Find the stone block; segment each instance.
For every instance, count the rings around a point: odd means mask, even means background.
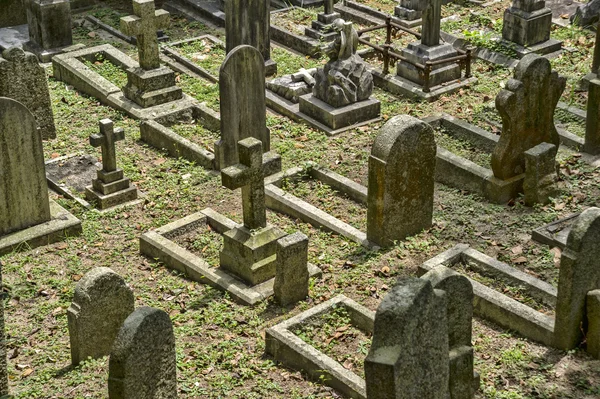
[[[118,332],[126,318],[134,311],[134,298],[133,293],[122,278],[109,268],[100,267],[91,270],[76,285],[73,301],[67,311],[72,363],[75,366],[88,358],[94,359],[109,355],[111,349]]]
[[[526,206],[532,206],[537,203],[541,204],[545,204],[549,203],[551,197],[556,197],[559,193],[557,185],[558,177],[556,159],[557,149],[555,145],[547,143],[541,143],[525,152],[525,178],[523,184],[524,198]]]
[[[600,359],[600,289],[587,292],[586,301],[587,333],[586,337],[587,347],[587,352],[596,359]]]
[[[550,38],[550,31],[552,23],[552,11],[548,8],[544,8],[529,12],[517,8],[513,6],[505,10],[502,34],[503,39],[524,46],[531,46],[546,41]],[[538,4],[544,2],[535,2]]]
[[[418,69],[413,63],[424,65],[427,61],[434,62],[458,56],[459,54],[451,45],[445,44],[441,44],[434,46],[426,46],[418,42],[407,45],[409,46],[401,51],[401,55],[408,59],[411,62],[401,61],[397,62],[397,75],[421,86],[425,84],[424,77],[422,69]],[[453,63],[437,65],[432,67],[429,79],[429,87],[434,87],[452,81],[460,79],[461,75],[461,70],[459,64],[455,62]]]
[[[70,0],[23,0],[23,6],[27,8],[27,16],[29,31],[30,41],[28,45],[33,50],[45,50],[72,46],[72,28]]]
[[[317,98],[312,94],[308,94],[299,97],[300,112],[305,114],[334,130],[340,129],[358,123],[374,119],[379,118],[380,114],[380,102],[372,98],[352,104],[338,108],[332,106]]]
[[[173,71],[166,67],[161,67],[157,69],[147,70],[140,68],[127,69],[128,84],[123,88],[123,92],[127,98],[133,101],[144,108],[147,108],[181,99],[183,95],[182,89],[175,84],[175,75]]]
[[[308,295],[309,274],[308,269],[308,237],[300,232],[297,232],[277,240],[276,246],[276,270],[274,286],[274,293],[275,299],[281,306],[287,306],[305,299]]]
[[[85,191],[86,199],[100,209],[104,210],[138,199],[138,192],[136,186],[131,186],[125,189],[109,194],[103,194],[95,190],[93,186],[88,186]]]
[[[600,79],[596,78],[590,80],[589,83],[587,109],[586,127],[585,142],[583,147],[583,151],[590,154],[596,155],[600,154]]]

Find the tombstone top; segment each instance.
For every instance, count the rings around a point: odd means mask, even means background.
[[[280,163],[280,159],[278,156],[272,157],[267,156],[263,157],[262,141],[251,137],[238,141],[238,149],[240,164],[230,166],[221,171],[222,181],[224,187],[234,190],[242,187],[244,226],[249,229],[256,229],[266,227],[266,215],[264,187],[264,176],[271,173],[273,169],[277,168]]]
[[[134,15],[121,18],[121,30],[127,35],[132,36],[136,36],[139,55],[139,62],[142,69],[146,70],[157,69],[160,65],[158,47],[158,41],[156,31],[168,27],[170,14],[166,11],[161,9],[155,10],[154,0],[133,0],[133,7]]]
[[[441,14],[442,0],[427,0],[426,3],[427,4],[423,12],[422,21],[422,31],[421,44],[428,46],[436,46],[440,44]]]
[[[106,172],[112,172],[117,170],[116,159],[116,155],[115,142],[124,140],[124,130],[121,128],[114,129],[113,122],[109,119],[102,119],[99,123],[100,134],[94,134],[89,137],[90,143],[93,147],[101,147],[102,153],[103,170]]]

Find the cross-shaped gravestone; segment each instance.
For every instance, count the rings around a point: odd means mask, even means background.
[[[147,70],[155,69],[160,66],[159,59],[158,43],[156,31],[168,27],[169,21],[169,13],[163,9],[155,10],[154,0],[133,0],[133,10],[135,15],[121,18],[121,30],[127,35],[132,36],[136,36],[139,56],[139,63],[142,69]]]
[[[263,228],[267,226],[266,219],[264,176],[280,170],[280,157],[267,153],[263,158],[262,142],[254,138],[247,138],[238,142],[238,148],[240,164],[229,166],[221,171],[222,183],[225,187],[233,190],[242,187],[243,214],[244,226],[250,230]]]
[[[428,46],[435,46],[440,44],[440,34],[441,12],[442,0],[427,0],[427,5],[423,12],[422,21],[422,29],[421,44]]]
[[[101,147],[103,167],[103,171],[108,172],[112,172],[117,171],[115,143],[118,141],[124,140],[124,130],[121,128],[114,129],[113,122],[109,119],[104,119],[99,122],[100,130],[100,134],[94,134],[90,136],[90,144],[94,147]]]

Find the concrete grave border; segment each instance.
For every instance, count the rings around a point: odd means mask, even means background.
[[[84,19],[96,25],[101,29],[107,32],[113,36],[124,41],[133,45],[137,45],[137,40],[135,36],[129,36],[124,34],[120,30],[109,25],[97,18],[92,15],[86,15]],[[162,35],[158,35],[157,40],[160,42],[168,41],[169,37],[161,31]]]
[[[182,45],[198,41],[205,40],[212,42],[215,45],[225,50],[225,43],[219,39],[209,34],[179,41],[169,43],[161,47],[161,51],[167,56],[174,59],[196,74],[213,83],[218,83],[218,76],[214,76],[210,72],[194,63],[194,62],[177,51],[177,48],[182,46]]]
[[[358,203],[366,205],[367,201],[367,187],[361,185],[332,171],[313,163],[308,163],[308,168],[295,167],[265,178],[265,197],[267,207],[275,211],[289,215],[311,224],[316,227],[337,233],[367,248],[375,250],[379,248],[376,244],[368,241],[365,233],[293,195],[284,191],[280,188],[285,179],[298,179],[301,174],[305,172],[312,178],[320,181],[345,194]]]
[[[474,313],[482,318],[490,320],[502,327],[513,330],[526,337],[552,347],[554,340],[554,316],[548,316],[495,290],[469,278],[473,286],[474,296]],[[457,263],[469,261],[478,268],[479,273],[498,279],[504,280],[510,284],[526,287],[527,291],[532,297],[548,306],[556,306],[557,289],[545,282],[544,282],[471,248],[465,244],[459,244],[454,247],[438,255],[419,266],[418,272],[420,276],[440,266],[444,266],[450,268]]]
[[[331,387],[351,398],[366,399],[366,385],[365,380],[354,373],[346,369],[336,361],[305,342],[293,333],[295,329],[309,321],[329,312],[337,306],[343,306],[349,313],[352,325],[366,332],[372,334],[374,327],[375,312],[366,308],[344,295],[339,295],[266,330],[265,340],[266,344],[265,351],[287,367],[305,372],[315,381],[321,381],[326,385]]]
[[[293,50],[312,57],[320,56],[322,52],[320,41],[304,35],[298,35],[281,27],[271,23],[270,28],[270,38],[276,42]],[[271,15],[278,13],[286,12],[298,8],[304,8],[297,5],[293,5],[293,6],[271,11]],[[316,0],[322,5],[322,0]],[[286,0],[290,2],[294,3],[294,0]],[[306,4],[309,1],[305,1]]]
[[[94,62],[96,54],[101,54],[108,60],[124,70],[140,66],[137,62],[111,45],[105,44],[55,56],[52,60],[54,77],[59,80],[71,85],[81,92],[96,98],[101,102],[125,113],[135,119],[154,119],[164,117],[184,111],[196,104],[196,100],[184,94],[183,99],[147,108],[143,108],[125,97],[121,89],[114,84],[86,66],[80,59],[85,59]]]
[[[393,13],[389,14],[374,9],[364,4],[349,0],[345,0],[339,2],[334,5],[334,10],[340,14],[342,18],[365,25],[378,25],[385,22],[387,16],[391,16],[393,22],[410,29],[423,25],[421,18],[413,20],[404,20],[400,18]]]
[[[49,203],[51,217],[50,221],[8,234],[4,236],[0,237],[0,256],[4,255],[13,251],[26,248],[27,250],[61,241],[67,237],[72,237],[80,235],[82,231],[81,221],[62,207],[56,202],[50,199]]]
[[[557,247],[563,250],[566,245],[568,236],[573,224],[581,213],[575,213],[545,225],[533,230],[531,234],[533,240],[551,247]]]
[[[140,253],[163,263],[169,268],[173,269],[185,274],[189,279],[229,292],[232,297],[245,305],[253,305],[273,295],[274,278],[252,287],[217,267],[211,267],[205,260],[172,241],[172,238],[199,227],[207,225],[217,233],[222,234],[238,226],[235,222],[209,208],[170,223],[155,230],[144,233],[140,238]],[[310,277],[316,277],[321,275],[321,270],[316,266],[308,263]]]

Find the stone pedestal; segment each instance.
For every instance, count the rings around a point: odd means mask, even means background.
[[[117,169],[112,172],[106,172],[100,169],[97,173],[98,179],[94,179],[91,186],[86,187],[85,195],[88,201],[95,203],[98,208],[102,210],[116,206],[137,199],[138,195],[136,187],[132,186],[129,179],[125,178],[121,169]]]
[[[72,28],[70,4],[69,0],[24,0],[23,4],[27,9],[27,19],[29,30],[29,40],[23,48],[37,55],[41,62],[48,62],[53,55],[63,52],[64,49],[72,45]]]
[[[437,61],[457,56],[458,52],[450,44],[441,44],[433,46],[427,46],[417,42],[410,44],[401,52],[402,56],[415,63],[424,65],[428,61]],[[431,71],[429,79],[429,87],[433,87],[454,80],[460,79],[461,75],[461,70],[458,63],[451,63],[434,66]],[[397,65],[397,75],[421,86],[425,83],[422,72],[413,65],[405,61],[400,61]]]
[[[335,130],[359,123],[379,118],[380,114],[380,103],[378,100],[371,98],[348,105],[336,108],[315,97],[313,94],[308,94],[299,97],[299,109],[301,113],[305,114],[332,129]]]
[[[333,23],[333,21],[341,17],[340,13],[334,12],[329,14],[321,13],[317,14],[317,21],[312,21],[312,28],[305,28],[305,35],[312,38],[319,40],[327,41],[331,41],[335,39],[337,35],[337,32],[332,32],[324,33],[324,30]]]
[[[511,7],[505,10],[502,35],[503,39],[524,46],[530,46],[547,41],[550,37],[550,32],[552,21],[552,11],[544,6],[546,1],[516,0]]]
[[[256,285],[266,281],[274,277],[276,272],[276,242],[287,234],[273,226],[267,225],[266,227],[255,230],[251,230],[243,226],[237,227],[227,232],[223,236],[224,240],[223,249],[220,254],[220,267],[238,277],[250,285]]]
[[[175,73],[167,67],[160,67],[156,69],[146,70],[139,68],[132,68],[127,70],[128,83],[123,89],[125,96],[139,105],[146,108],[181,99],[183,95],[182,89],[176,86],[175,79]]]
[[[424,2],[420,0],[401,0],[399,5],[395,7],[395,15],[401,19],[406,20],[416,20],[421,18],[427,2]]]

